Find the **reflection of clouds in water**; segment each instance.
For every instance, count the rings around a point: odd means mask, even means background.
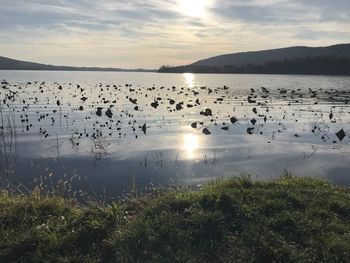
[[[339,163],[345,159],[343,152],[349,152],[350,144],[348,106],[339,100],[335,104],[335,98],[350,94],[350,91],[329,91],[326,84],[324,90],[318,89],[316,100],[308,90],[298,90],[297,87],[312,87],[322,85],[320,78],[308,77],[298,78],[301,84],[290,85],[291,78],[279,76],[269,79],[269,88],[257,88],[264,84],[265,76],[253,76],[245,77],[235,76],[199,75],[186,73],[175,75],[148,75],[138,81],[144,84],[140,86],[126,84],[118,85],[122,80],[104,84],[94,81],[78,84],[67,84],[62,80],[57,83],[13,83],[0,92],[10,104],[3,104],[4,108],[5,124],[10,113],[15,115],[17,132],[16,136],[20,158],[41,158],[46,157],[71,159],[71,166],[79,156],[84,165],[93,159],[107,159],[114,163],[124,164],[126,174],[133,173],[134,167],[126,167],[132,159],[134,164],[144,163],[135,173],[151,176],[157,168],[160,176],[166,177],[178,173],[185,177],[192,175],[195,180],[201,177],[209,178],[243,172],[258,174],[273,175],[277,174],[285,168],[302,175],[309,175],[318,170],[313,166],[327,152],[329,159],[322,159],[322,165],[335,168],[344,164]],[[283,90],[275,88],[276,80],[281,78],[278,87],[288,86]],[[125,76],[125,83],[129,83],[131,76],[144,76],[136,74]],[[162,85],[157,85],[158,81],[163,78]],[[330,95],[332,99],[320,100]],[[107,176],[107,172],[101,171],[102,176]],[[146,166],[149,171],[141,171]],[[151,78],[153,84],[148,84]]]

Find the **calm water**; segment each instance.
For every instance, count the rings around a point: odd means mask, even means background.
[[[13,186],[20,184],[30,188],[43,184],[47,187],[67,182],[72,186],[72,191],[82,190],[94,195],[110,198],[128,192],[135,187],[144,190],[156,186],[164,186],[176,184],[193,184],[197,185],[220,176],[232,176],[247,173],[261,179],[279,176],[285,169],[297,175],[321,177],[327,178],[338,184],[350,185],[350,145],[350,78],[346,77],[260,75],[238,75],[127,73],[4,71],[0,71],[0,111],[0,166],[1,184]]]

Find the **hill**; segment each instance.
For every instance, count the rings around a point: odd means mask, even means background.
[[[159,72],[179,72],[210,73],[253,73],[276,74],[311,74],[350,75],[350,44],[340,44],[327,47],[294,47],[248,52],[243,52],[239,53],[222,55],[198,61],[189,65],[174,67],[164,66],[160,68]]]
[[[5,57],[0,56],[0,70],[37,70],[60,71],[109,71],[114,72],[112,71],[118,72],[122,71],[141,72],[152,72],[156,70],[138,69],[131,69],[111,68],[89,67],[84,67],[62,66],[57,66],[37,63],[17,60]]]

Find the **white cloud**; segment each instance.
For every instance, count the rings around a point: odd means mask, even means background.
[[[327,45],[342,42],[350,42],[350,2],[346,0],[264,0],[236,0],[212,0],[203,16],[187,16],[180,12],[177,0],[121,0],[117,1],[107,0],[94,1],[80,0],[0,0],[1,5],[0,14],[0,55],[52,64],[72,65],[156,68],[163,64],[177,65],[190,63],[199,59],[224,53],[272,48],[295,45]]]

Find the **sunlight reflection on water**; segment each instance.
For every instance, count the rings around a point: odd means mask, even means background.
[[[185,83],[187,87],[188,86],[190,88],[194,87],[195,83],[195,78],[194,74],[190,73],[184,73],[183,75],[185,79]]]
[[[185,150],[187,158],[189,159],[193,159],[195,158],[195,154],[199,147],[199,136],[194,134],[187,134],[183,135],[183,149]]]
[[[76,182],[76,188],[112,196],[126,192],[135,181],[139,189],[161,185],[201,183],[210,179],[247,173],[262,178],[277,177],[286,169],[296,175],[326,177],[344,185],[349,185],[350,142],[349,111],[350,78],[342,77],[307,76],[247,75],[129,73],[59,72],[42,72],[7,71],[1,73],[0,80],[5,79],[9,84],[0,89],[0,112],[5,123],[0,125],[0,177],[31,186],[37,175],[55,175],[57,180],[78,175],[87,177],[85,182]]]

